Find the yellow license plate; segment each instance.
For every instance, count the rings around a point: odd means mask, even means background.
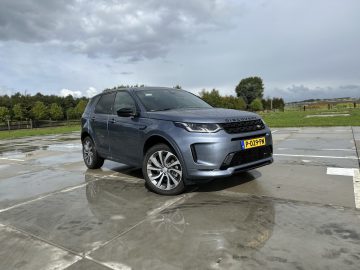
[[[257,138],[251,139],[241,141],[241,145],[242,149],[247,149],[262,146],[264,146],[266,143],[265,137],[261,137]]]

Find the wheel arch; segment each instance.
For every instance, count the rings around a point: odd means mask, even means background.
[[[153,146],[157,144],[165,144],[167,145],[175,151],[177,152],[174,148],[172,144],[166,139],[162,136],[158,135],[153,135],[148,138],[147,139],[144,144],[143,149],[143,154],[145,155],[148,150]]]
[[[86,137],[90,137],[93,141],[93,139],[90,134],[86,131],[83,131],[81,134],[81,141],[83,141]]]
[[[175,142],[174,142],[170,139],[158,134],[153,134],[146,139],[143,146],[143,157],[145,157],[146,152],[153,146],[157,144],[161,144],[162,143],[168,145],[177,155],[182,162],[182,164],[185,170],[184,171],[186,177],[187,175],[186,165],[183,158],[183,157],[179,148]]]

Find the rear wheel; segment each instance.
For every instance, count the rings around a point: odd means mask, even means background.
[[[85,165],[90,169],[96,169],[101,168],[104,163],[104,159],[100,157],[98,153],[97,152],[95,145],[93,141],[90,137],[86,137],[83,141],[82,143],[83,145],[83,157]]]
[[[149,149],[146,154],[144,160],[142,170],[146,181],[149,188],[155,192],[159,194],[166,195],[175,195],[179,194],[183,192],[185,188],[184,179],[184,170],[180,160],[175,152],[168,146],[164,144],[158,144]]]

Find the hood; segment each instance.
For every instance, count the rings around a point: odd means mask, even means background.
[[[173,121],[183,122],[200,123],[217,123],[234,122],[259,119],[262,117],[254,113],[249,112],[230,109],[214,108],[210,108],[208,109],[184,109],[164,111],[152,112],[148,112],[147,114],[149,118],[154,119]]]

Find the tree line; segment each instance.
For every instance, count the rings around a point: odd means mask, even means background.
[[[81,116],[87,104],[88,99],[84,97],[80,98],[75,98],[70,95],[63,97],[52,95],[44,95],[38,92],[36,95],[22,94],[18,92],[12,95],[6,95],[0,96],[0,122],[4,122],[8,120],[26,120],[30,119],[37,120],[43,120],[47,119],[56,120],[62,120],[79,119]]]
[[[264,87],[262,79],[259,77],[247,77],[249,78],[242,79],[236,87],[235,92],[236,96],[229,95],[225,96],[221,96],[218,90],[214,89],[210,91],[204,89],[199,93],[201,98],[211,105],[215,107],[220,107],[232,109],[245,110],[257,111],[278,109],[280,110],[284,110],[285,104],[284,100],[281,98],[268,98],[264,99],[263,96]]]
[[[87,97],[75,98],[70,95],[63,97],[52,95],[45,95],[38,93],[34,95],[24,94],[19,92],[10,96],[6,95],[0,96],[0,122],[4,122],[8,120],[29,120],[27,119],[40,120],[48,119],[55,120],[61,120],[80,119],[88,101]],[[232,109],[257,111],[277,109],[283,110],[285,105],[283,98],[263,98],[264,85],[261,77],[250,77],[241,80],[234,90],[236,96],[229,95],[225,96],[220,95],[219,90],[214,89],[210,91],[203,89],[199,94],[201,98],[214,107],[220,107]],[[129,85],[120,85],[113,88],[125,87],[129,87]],[[181,85],[177,85],[172,88],[181,89]],[[141,87],[145,85],[133,85],[130,87]]]

